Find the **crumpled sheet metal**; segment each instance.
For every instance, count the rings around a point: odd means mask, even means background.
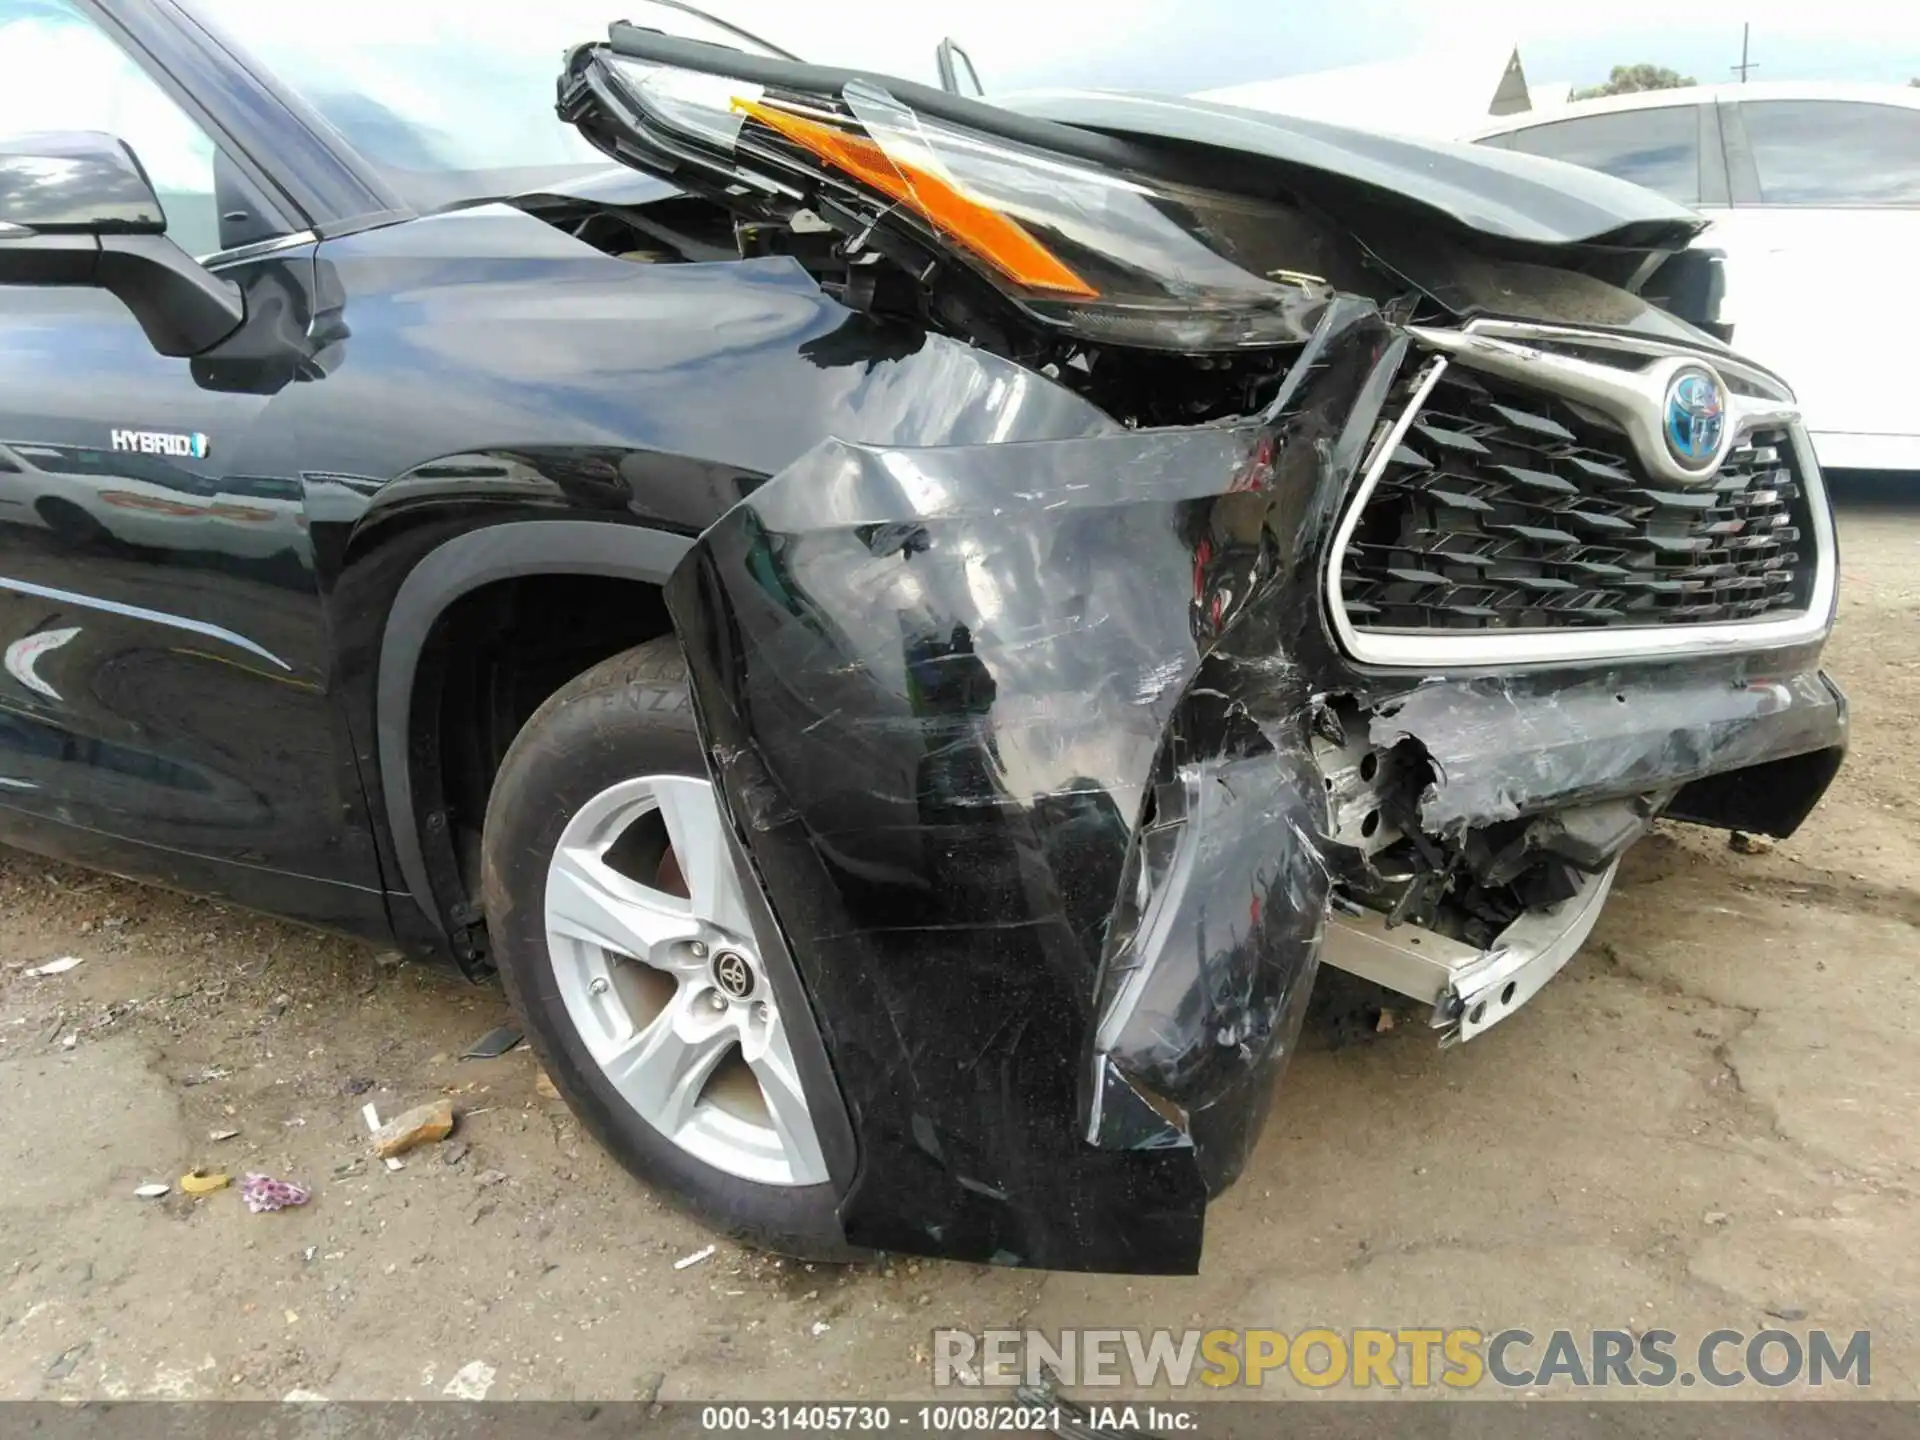
[[[1393,337],[1370,305],[1339,306],[1272,422],[1026,443],[909,450],[825,443],[767,484],[706,532],[668,587],[717,777],[809,990],[856,1135],[861,1165],[841,1210],[848,1239],[867,1246],[1056,1268],[1186,1272],[1196,1265],[1206,1193],[1236,1170],[1257,1129],[1311,980],[1327,883],[1313,839],[1324,826],[1324,790],[1310,759],[1311,685],[1294,652],[1318,641],[1315,556],[1391,382]],[[1110,926],[1149,789],[1186,771],[1212,777],[1206,882],[1175,896],[1165,987],[1096,1061],[1092,1032],[1133,962],[1119,954],[1102,978]],[[1083,1092],[1105,1073],[1164,1107],[1183,1143],[1088,1145]]]

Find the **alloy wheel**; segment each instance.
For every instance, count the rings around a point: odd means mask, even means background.
[[[725,1173],[760,1184],[804,1187],[829,1178],[778,1005],[760,959],[711,783],[685,776],[646,776],[620,782],[595,796],[568,822],[550,863],[545,893],[545,930],[559,994],[583,1045],[618,1093],[648,1124],[691,1155]]]

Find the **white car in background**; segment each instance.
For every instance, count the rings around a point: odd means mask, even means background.
[[[73,546],[130,545],[154,550],[185,551],[217,539],[220,551],[242,560],[269,560],[284,553],[297,564],[307,519],[301,482],[283,477],[242,475],[209,478],[160,456],[38,441],[0,440],[0,524],[51,531]],[[209,519],[228,523],[209,526]]]
[[[1725,253],[1726,292],[1722,312],[1740,352],[1791,376],[1823,467],[1835,470],[1920,471],[1920,398],[1915,394],[1912,340],[1920,319],[1920,87],[1752,83],[1643,92],[1510,115],[1466,139],[1583,165],[1635,182],[1695,208],[1715,222],[1696,243]]]

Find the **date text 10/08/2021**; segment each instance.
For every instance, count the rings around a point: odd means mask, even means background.
[[[1152,1404],[1115,1404],[1083,1408],[1054,1405],[996,1404],[982,1402],[951,1404],[754,1404],[702,1406],[700,1428],[707,1433],[747,1432],[786,1433],[791,1431],[1017,1434],[1066,1434],[1068,1425],[1165,1435],[1195,1432],[1199,1425],[1195,1408]]]

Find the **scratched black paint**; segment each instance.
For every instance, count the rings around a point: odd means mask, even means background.
[[[1325,800],[1308,733],[1325,695],[1360,696],[1444,760],[1461,822],[1684,780],[1722,763],[1759,763],[1840,743],[1833,692],[1804,668],[1774,684],[1769,658],[1809,667],[1811,655],[1441,681],[1361,673],[1329,643],[1316,597],[1335,516],[1409,349],[1371,304],[1336,302],[1270,413],[1247,425],[932,451],[825,444],[760,488],[704,534],[669,587],[716,773],[811,995],[862,1153],[842,1222],[856,1244],[1054,1268],[1190,1271],[1198,1262],[1205,1197],[1240,1171],[1294,1042],[1326,915]],[[1537,707],[1546,758],[1513,754],[1498,725],[1474,726],[1474,701]],[[1597,764],[1578,738],[1613,735],[1629,710],[1638,719]],[[1701,713],[1688,708],[1706,687],[1736,697]],[[1698,682],[1669,704],[1657,698],[1691,669]],[[1587,713],[1602,687],[1611,712]]]
[[[16,768],[126,747],[127,765],[80,765],[11,800],[10,839],[369,934],[412,927],[422,897],[403,888],[389,807],[380,807],[373,672],[391,599],[418,560],[459,533],[504,521],[589,517],[694,536],[746,496],[706,538],[676,592],[721,775],[808,980],[863,1153],[844,1212],[850,1237],[895,1248],[1062,1267],[1184,1269],[1196,1263],[1206,1194],[1236,1173],[1254,1139],[1312,978],[1324,878],[1305,843],[1323,820],[1299,775],[1304,720],[1318,694],[1406,698],[1405,727],[1530,810],[1615,783],[1684,779],[1713,822],[1779,829],[1777,756],[1838,753],[1837,710],[1812,703],[1813,654],[1426,682],[1354,672],[1326,639],[1314,594],[1334,509],[1362,456],[1405,345],[1367,301],[1338,301],[1271,414],[1245,427],[1128,434],[1058,387],[965,347],[852,318],[789,265],[634,267],[593,254],[525,215],[495,207],[354,235],[235,267],[253,318],[224,348],[190,363],[151,356],[105,296],[44,291],[8,311],[17,326],[60,312],[93,357],[176,396],[172,413],[218,436],[205,511],[170,547],[92,558],[85,539],[17,525],[0,531],[15,576],[54,584],[76,555],[107,599],[202,620],[272,651],[290,673],[245,650],[149,646],[150,625],[100,611],[43,670],[88,709],[14,711]],[[1584,685],[1655,695],[1683,676],[1786,686],[1795,704],[1735,707],[1700,747],[1676,709],[1649,724],[1628,772],[1542,773],[1468,717],[1471,696],[1521,696],[1568,717]],[[1205,979],[1155,1005],[1156,1022],[1096,1053],[1093,1032],[1133,962],[1122,910],[1149,794],[1175,784],[1217,788],[1205,833],[1214,892],[1171,895],[1185,952],[1158,972]],[[230,555],[230,491],[292,484],[310,522],[279,558]],[[101,446],[110,420],[84,393],[20,364],[7,367],[15,417],[58,417],[56,439]],[[671,365],[631,367],[633,325],[684,315]],[[536,307],[552,343],[489,347],[484,338]],[[234,746],[214,721],[247,713],[271,744]],[[1236,1005],[1252,1018],[1226,1044],[1198,1043]],[[1692,780],[1703,764],[1740,764],[1743,786]],[[720,391],[759,397],[720,416],[693,400]],[[1796,769],[1803,813],[1832,771]],[[1596,712],[1566,733],[1569,756],[1604,723]],[[12,597],[21,625],[68,623]],[[551,311],[562,279],[578,313]]]
[[[1422,677],[1357,670],[1328,641],[1318,602],[1330,528],[1407,356],[1405,339],[1367,300],[1335,300],[1270,413],[1239,427],[1131,433],[1045,378],[949,339],[852,315],[787,261],[639,267],[601,254],[507,205],[412,217],[287,97],[163,5],[129,0],[111,7],[178,94],[191,94],[261,188],[269,234],[321,236],[215,266],[246,292],[247,324],[193,361],[155,356],[118,302],[95,290],[9,290],[0,320],[0,438],[104,452],[111,428],[156,425],[217,437],[173,488],[181,522],[169,536],[104,536],[43,503],[59,490],[30,460],[0,527],[0,629],[6,640],[70,631],[0,712],[6,840],[366,934],[419,933],[434,898],[407,883],[395,853],[418,812],[383,802],[376,675],[393,600],[421,559],[473,530],[565,519],[700,540],[672,587],[717,777],[814,1004],[860,1153],[842,1211],[849,1239],[907,1251],[1070,1268],[1185,1271],[1198,1263],[1206,1198],[1244,1164],[1294,1040],[1324,918],[1323,806],[1306,743],[1326,696],[1346,696],[1434,764],[1426,821],[1449,828],[1679,785],[1671,814],[1786,834],[1830,781],[1845,737],[1844,705],[1810,648],[1694,661]],[[1568,289],[1499,263],[1439,266],[1424,226],[1403,226],[1414,255],[1380,254],[1445,309],[1568,317]],[[1593,322],[1666,334],[1673,322],[1609,293]],[[261,498],[288,502],[289,535],[253,553]]]

